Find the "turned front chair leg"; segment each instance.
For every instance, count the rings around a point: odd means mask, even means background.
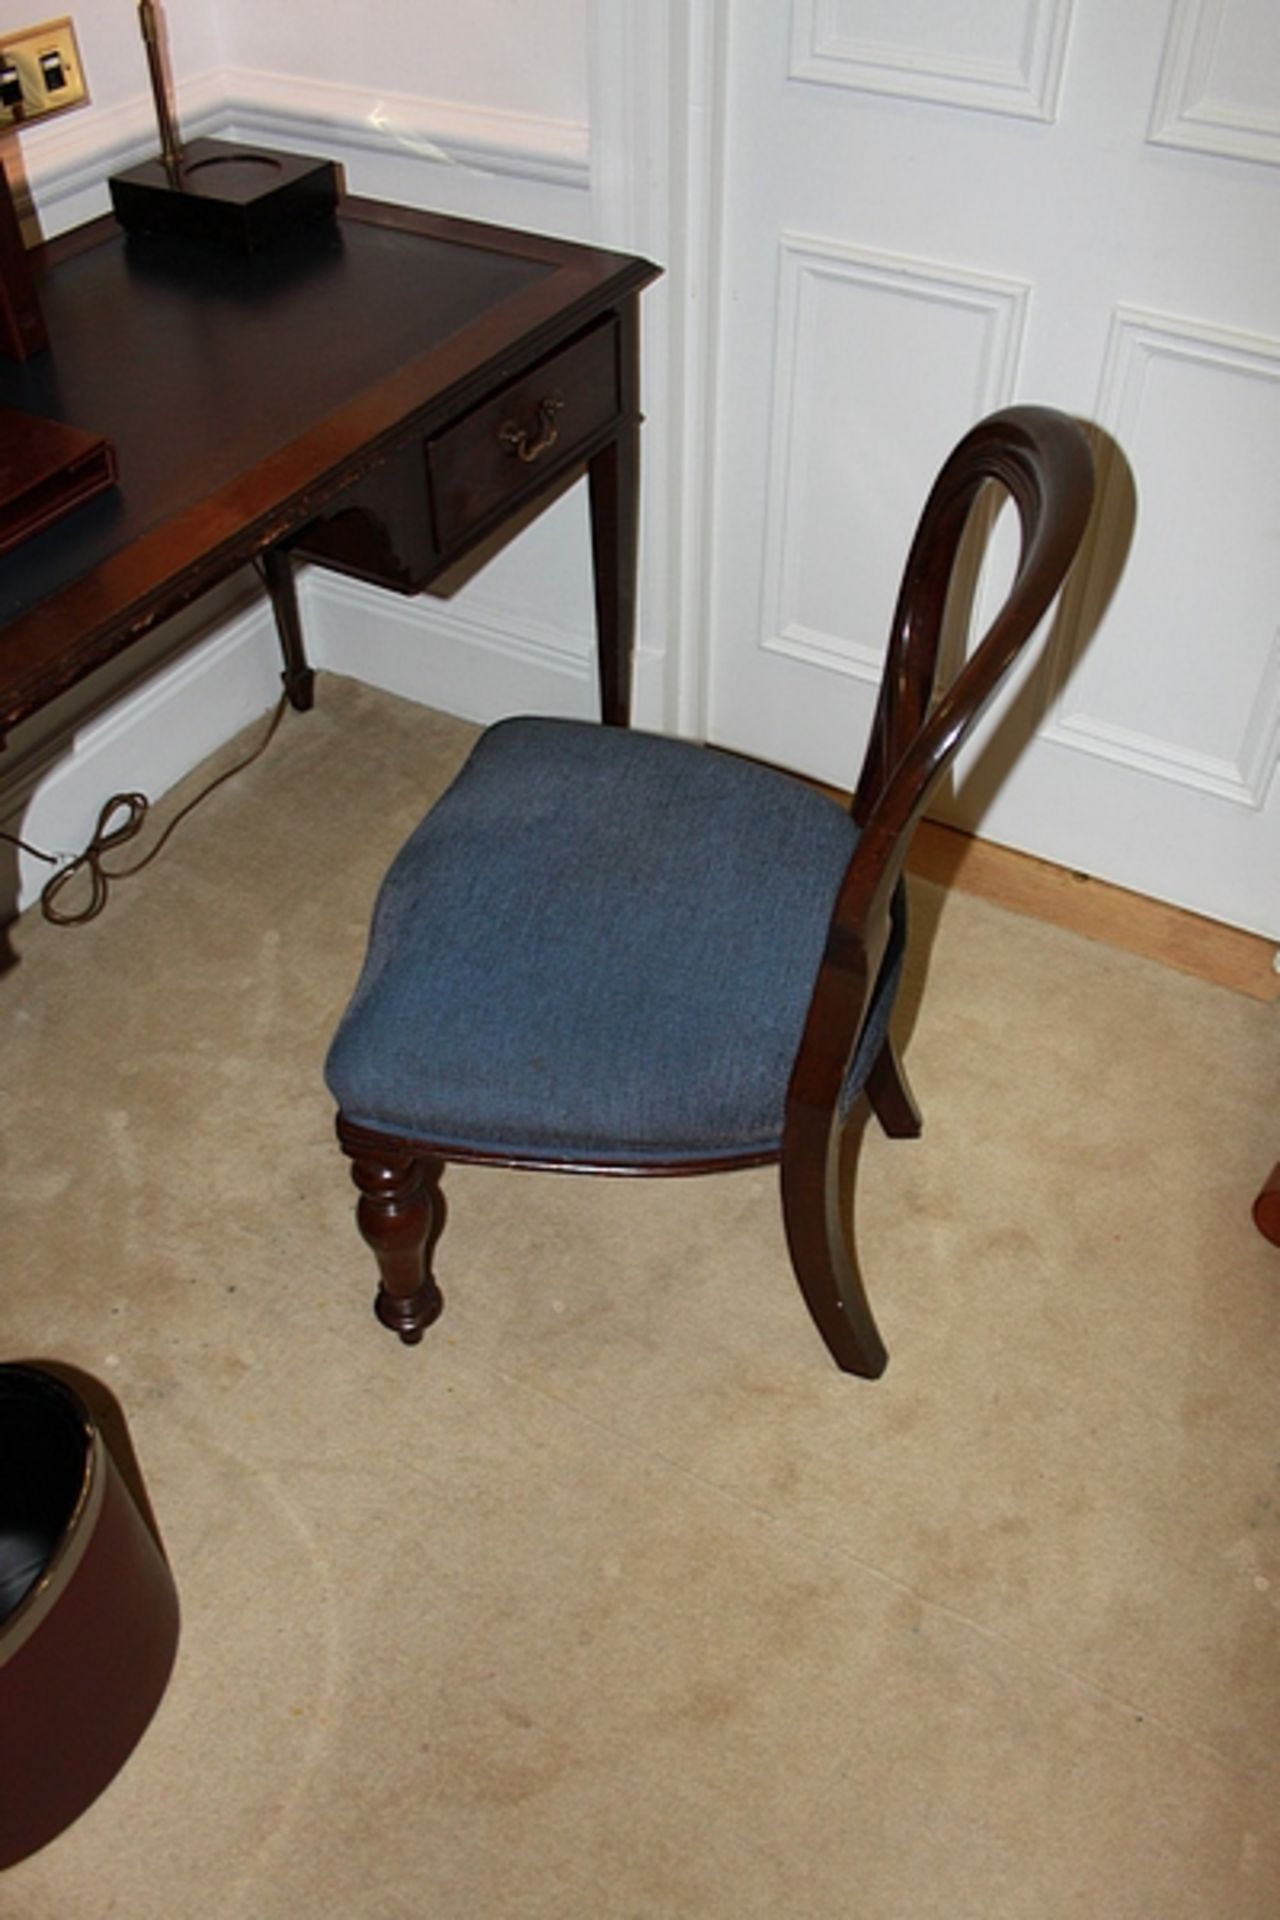
[[[381,1283],[373,1306],[378,1319],[406,1344],[416,1344],[441,1311],[444,1303],[431,1271],[430,1254],[443,1226],[444,1205],[439,1186],[444,1163],[438,1159],[382,1144],[376,1146],[359,1141],[339,1125],[340,1139],[351,1160],[352,1177],[358,1190],[357,1223],[362,1236],[377,1260]]]

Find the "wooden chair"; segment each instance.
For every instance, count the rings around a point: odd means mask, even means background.
[[[483,734],[462,772],[397,855],[379,893],[364,970],[329,1052],[325,1075],[339,1106],[337,1129],[359,1191],[358,1224],[380,1267],[377,1317],[410,1344],[442,1308],[431,1260],[443,1219],[439,1180],[446,1161],[624,1175],[697,1174],[779,1162],[785,1231],[799,1289],[834,1360],[844,1370],[875,1378],[887,1360],[859,1275],[851,1218],[850,1117],[861,1092],[889,1136],[917,1135],[921,1123],[888,1031],[906,935],[902,867],[913,830],[952,757],[1055,597],[1081,541],[1094,492],[1090,454],[1080,426],[1048,408],[1011,407],[969,431],[943,467],[923,512],[894,614],[880,696],[851,811],[792,776],[693,743],[591,723],[535,718],[505,720]],[[1008,490],[1021,521],[1021,557],[1001,609],[944,694],[935,692],[940,632],[958,547],[976,499],[991,480]]]

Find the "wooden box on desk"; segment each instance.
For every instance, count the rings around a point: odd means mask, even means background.
[[[307,156],[238,147],[211,138],[188,142],[176,166],[154,157],[110,178],[108,183],[115,216],[128,233],[181,238],[218,245],[242,253],[253,253],[311,223],[334,219],[338,195],[338,169],[332,162]]]

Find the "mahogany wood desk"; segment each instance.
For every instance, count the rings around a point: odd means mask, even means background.
[[[350,198],[335,225],[309,229],[256,256],[232,256],[170,239],[126,237],[110,215],[42,247],[32,256],[51,349],[24,363],[0,363],[0,403],[103,433],[117,445],[120,485],[0,558],[0,737],[248,562],[257,563],[272,595],[292,703],[306,708],[313,697],[292,575],[300,557],[412,594],[584,467],[589,480],[602,716],[627,721],[635,586],[638,442],[638,293],[658,272],[648,262],[580,245]]]

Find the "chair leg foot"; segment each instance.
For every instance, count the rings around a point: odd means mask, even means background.
[[[379,1287],[373,1302],[374,1314],[381,1324],[397,1335],[402,1344],[413,1346],[419,1344],[427,1327],[433,1323],[443,1309],[443,1298],[432,1282],[426,1282],[407,1297],[391,1294],[384,1281]]]
[[[807,1154],[783,1155],[782,1188],[784,1223],[795,1277],[811,1317],[833,1360],[842,1371],[869,1379],[881,1377],[889,1357],[871,1310],[858,1263],[853,1224],[853,1204],[862,1122],[856,1118],[852,1124],[829,1135],[824,1153],[813,1142]]]
[[[377,1260],[381,1283],[373,1305],[377,1319],[407,1345],[416,1345],[443,1309],[443,1300],[431,1269],[431,1253],[444,1225],[444,1203],[440,1189],[443,1161],[386,1143],[371,1144],[345,1133],[340,1125],[340,1138],[351,1159],[351,1175],[360,1195],[356,1214],[360,1233]]]

